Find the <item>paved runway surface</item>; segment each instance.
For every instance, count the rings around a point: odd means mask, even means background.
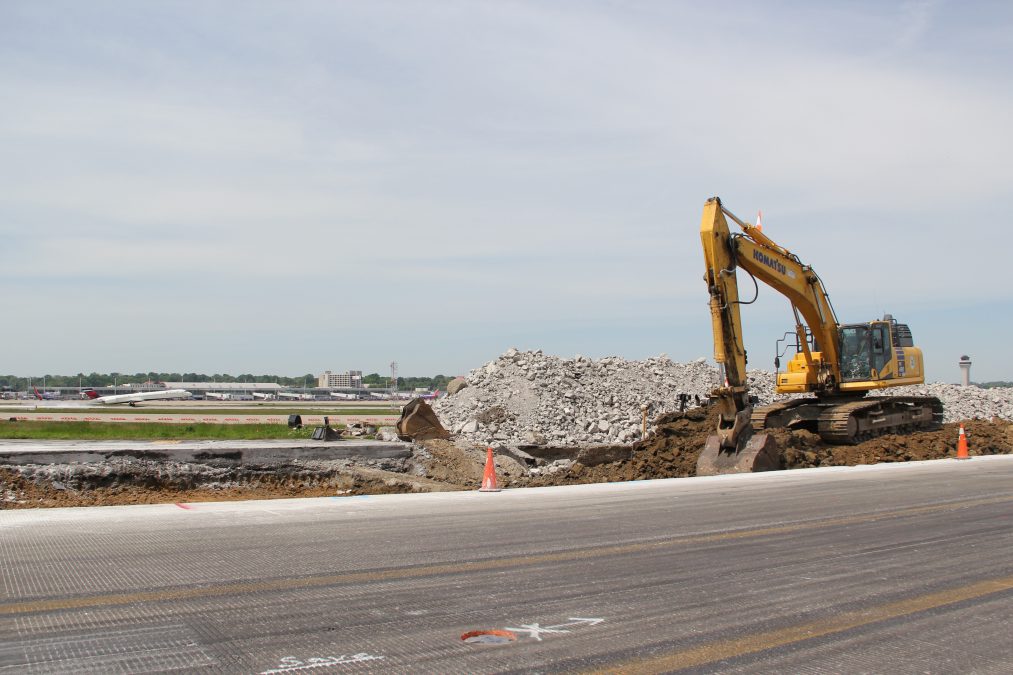
[[[201,671],[258,673],[383,672],[467,673],[601,670],[607,672],[790,672],[1009,673],[1013,662],[1013,456],[907,464],[528,490],[250,502],[0,512],[0,561],[4,594],[0,606],[0,673]],[[464,642],[461,635],[478,630],[505,631],[503,644]]]

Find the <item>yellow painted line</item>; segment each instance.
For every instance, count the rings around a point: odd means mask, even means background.
[[[172,601],[360,583],[416,578],[492,570],[627,554],[698,544],[703,544],[778,535],[845,525],[850,525],[923,514],[958,510],[978,506],[1013,502],[1013,494],[856,515],[756,528],[695,535],[688,535],[637,543],[610,545],[548,553],[527,555],[460,563],[452,563],[374,571],[368,571],[241,583],[228,583],[208,587],[173,589],[27,601],[0,604],[0,616],[8,615],[159,601]]]
[[[752,654],[810,639],[836,634],[856,628],[1002,592],[1013,590],[1013,576],[972,583],[964,586],[859,610],[840,613],[832,618],[799,624],[781,629],[752,634],[730,639],[717,641],[655,657],[632,661],[608,668],[590,672],[629,675],[643,675],[676,671]]]

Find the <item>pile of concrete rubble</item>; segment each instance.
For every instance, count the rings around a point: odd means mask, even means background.
[[[685,406],[691,407],[702,401],[717,384],[717,370],[702,358],[690,363],[676,363],[664,355],[635,362],[614,356],[595,360],[579,355],[569,359],[543,354],[541,350],[523,352],[512,348],[495,360],[469,373],[463,389],[435,403],[434,408],[445,428],[469,441],[510,445],[572,445],[632,443],[641,437],[643,409],[647,405],[649,419],[681,408],[680,394],[684,395]],[[763,371],[749,371],[750,386],[755,388],[763,403],[772,399],[773,375]]]
[[[718,370],[701,358],[689,363],[676,363],[664,355],[637,361],[613,356],[595,360],[579,355],[569,359],[543,354],[542,350],[522,351],[511,348],[498,358],[470,372],[455,393],[436,402],[433,407],[446,429],[468,442],[485,444],[573,446],[580,445],[629,444],[641,438],[643,409],[647,405],[648,420],[703,400],[718,383]],[[984,389],[943,384],[889,390],[890,394],[938,396],[944,403],[947,421],[997,417],[1013,421],[1013,389]],[[750,388],[761,404],[775,400],[773,373],[756,370],[748,372]]]
[[[970,419],[991,419],[996,417],[1013,422],[1013,388],[991,388],[987,389],[975,386],[964,387],[960,385],[937,383],[881,390],[880,395],[914,396],[935,396],[943,402],[946,422],[955,422]]]

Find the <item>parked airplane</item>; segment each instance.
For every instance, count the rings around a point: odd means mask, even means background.
[[[279,398],[280,398],[311,401],[315,399],[315,395],[307,393],[283,392],[278,393]]]
[[[257,399],[268,400],[274,400],[278,397],[275,394],[271,393],[257,392],[253,392],[253,397]]]
[[[143,392],[115,395],[99,396],[98,393],[91,389],[86,389],[83,393],[93,402],[104,404],[115,404],[126,403],[132,406],[138,402],[156,400],[183,399],[189,399],[193,395],[188,391],[180,389],[170,389],[157,391]]]
[[[40,392],[37,388],[33,386],[33,390],[36,398],[40,400],[57,400],[60,398],[60,394],[57,392]]]

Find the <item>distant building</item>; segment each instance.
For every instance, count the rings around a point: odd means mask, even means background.
[[[344,373],[333,373],[328,370],[319,376],[318,381],[318,387],[323,388],[362,388],[362,371],[350,370]]]

